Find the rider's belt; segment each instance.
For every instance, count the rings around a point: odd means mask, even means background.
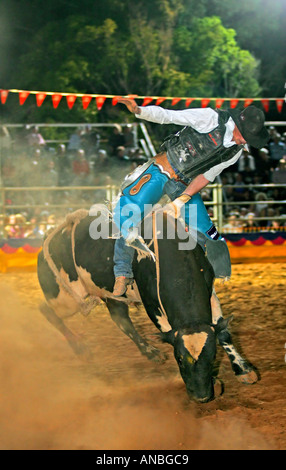
[[[174,169],[171,165],[167,157],[167,153],[166,152],[162,152],[154,157],[154,163],[160,168],[161,172],[167,174],[167,175],[170,179],[174,179],[181,182],[188,187],[188,183],[181,179]]]

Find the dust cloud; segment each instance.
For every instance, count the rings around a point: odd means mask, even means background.
[[[73,330],[76,326],[85,339],[90,338],[90,345],[95,354],[92,362],[84,365],[76,358],[64,339],[41,315],[36,304],[41,298],[35,275],[27,273],[9,278],[9,274],[0,278],[0,450],[139,450],[270,449],[276,446],[248,422],[247,416],[231,411],[237,407],[235,396],[228,409],[220,410],[223,398],[206,405],[196,405],[189,402],[170,350],[167,363],[159,366],[142,358],[131,341],[114,326],[103,307],[93,314],[95,318],[75,319],[71,322]],[[141,314],[141,329],[153,332],[153,328]]]

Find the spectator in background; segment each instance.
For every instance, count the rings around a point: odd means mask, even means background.
[[[26,229],[26,221],[25,217],[21,214],[15,214],[17,215],[13,215],[9,216],[8,223],[5,227],[4,230],[7,239],[14,238],[24,238]]]
[[[44,185],[46,186],[53,187],[57,187],[58,185],[58,173],[55,168],[55,164],[53,160],[49,160],[47,163],[47,166],[45,171],[44,172]]]
[[[267,148],[263,148],[259,150],[258,149],[258,154],[256,158],[256,174],[261,177],[261,184],[266,184],[270,182],[271,168],[271,162],[269,156],[269,152]]]
[[[6,126],[0,126],[0,151],[2,155],[2,157],[5,157],[9,155],[12,147],[12,140],[9,132]]]
[[[255,213],[257,217],[264,217],[266,213],[266,211],[268,207],[268,203],[264,201],[267,201],[267,196],[265,193],[261,192],[260,192],[256,194],[255,199],[258,202],[255,207]]]
[[[113,156],[117,156],[117,151],[118,147],[123,146],[124,148],[125,140],[123,132],[122,134],[122,129],[120,125],[117,124],[113,126],[112,134],[109,139],[108,143],[110,148],[110,155]]]
[[[235,213],[231,212],[228,218],[228,222],[224,225],[223,225],[222,229],[223,233],[241,233],[242,231],[242,226],[239,219],[239,214],[237,213]]]
[[[60,144],[57,148],[55,159],[56,159],[56,165],[58,173],[58,182],[59,186],[68,186],[71,181],[71,163],[69,158],[67,154],[66,147],[64,144]]]
[[[246,190],[245,185],[242,174],[238,173],[235,174],[234,182],[233,184],[237,187],[233,188],[233,200],[236,201],[241,201],[244,199],[243,194],[244,194]]]
[[[124,140],[124,144],[123,144],[127,151],[128,152],[132,151],[135,147],[135,139],[134,135],[133,126],[130,124],[129,124],[125,126],[123,130]]]
[[[238,170],[242,175],[243,179],[245,183],[249,184],[251,183],[256,169],[254,157],[247,151],[245,150],[244,149],[241,157],[238,162]]]
[[[79,128],[75,130],[74,130],[70,136],[67,148],[68,153],[72,156],[70,157],[74,157],[77,153],[82,147],[81,134],[81,129]]]
[[[249,213],[248,213],[243,224],[243,231],[254,231],[258,229],[259,228],[259,224],[254,220],[255,216],[255,213],[251,212]]]
[[[85,152],[86,158],[90,161],[91,156],[95,155],[97,152],[99,148],[100,144],[100,134],[94,130],[92,128],[90,125],[87,125],[84,131],[81,136],[81,141],[82,145],[81,146]]]
[[[45,149],[46,145],[46,143],[37,126],[36,126],[31,129],[31,130],[27,135],[28,146],[33,150],[34,149]]]
[[[72,164],[72,170],[75,177],[73,181],[73,185],[76,186],[84,186],[88,184],[88,177],[90,173],[90,167],[89,163],[85,157],[85,153],[83,149],[79,149],[77,152],[76,157],[73,161]]]
[[[274,140],[269,143],[269,153],[270,157],[271,165],[274,170],[278,165],[280,160],[286,157],[286,148],[285,144],[281,140],[281,135],[277,133],[273,135],[273,139]]]
[[[275,169],[272,174],[272,182],[275,184],[286,184],[286,159],[281,159],[278,164],[278,165]]]

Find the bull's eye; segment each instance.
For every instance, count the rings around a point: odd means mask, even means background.
[[[195,360],[194,359],[190,354],[187,359],[190,364],[194,364]]]
[[[181,366],[183,363],[183,356],[180,356],[178,359],[178,364]]]

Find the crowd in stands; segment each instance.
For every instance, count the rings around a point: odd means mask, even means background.
[[[37,127],[27,128],[15,131],[12,137],[6,126],[0,126],[0,152],[1,162],[0,187],[11,188],[5,191],[5,200],[0,204],[5,206],[5,215],[0,213],[0,238],[42,238],[47,230],[58,224],[67,212],[81,206],[89,207],[96,202],[103,202],[106,198],[106,190],[101,188],[111,185],[119,186],[125,176],[147,160],[145,153],[137,145],[133,125],[115,125],[102,133],[87,125],[69,132],[68,140],[53,145],[47,142]],[[267,188],[256,186],[272,183],[277,185],[286,184],[286,133],[281,135],[275,127],[271,126],[270,131],[271,138],[267,146],[260,150],[250,149],[244,152],[237,164],[221,174],[219,182],[223,185],[224,214],[225,222],[222,231],[235,233],[251,230],[281,230],[286,224],[286,192],[285,187],[278,186]],[[210,203],[213,199],[212,190],[207,187],[201,192],[210,215],[214,215],[214,209]],[[32,187],[44,187],[48,190],[28,190]],[[25,188],[25,191],[18,191],[14,188]],[[65,210],[55,207],[65,205]],[[22,206],[19,210],[11,206]],[[79,187],[88,189],[75,190]]]

